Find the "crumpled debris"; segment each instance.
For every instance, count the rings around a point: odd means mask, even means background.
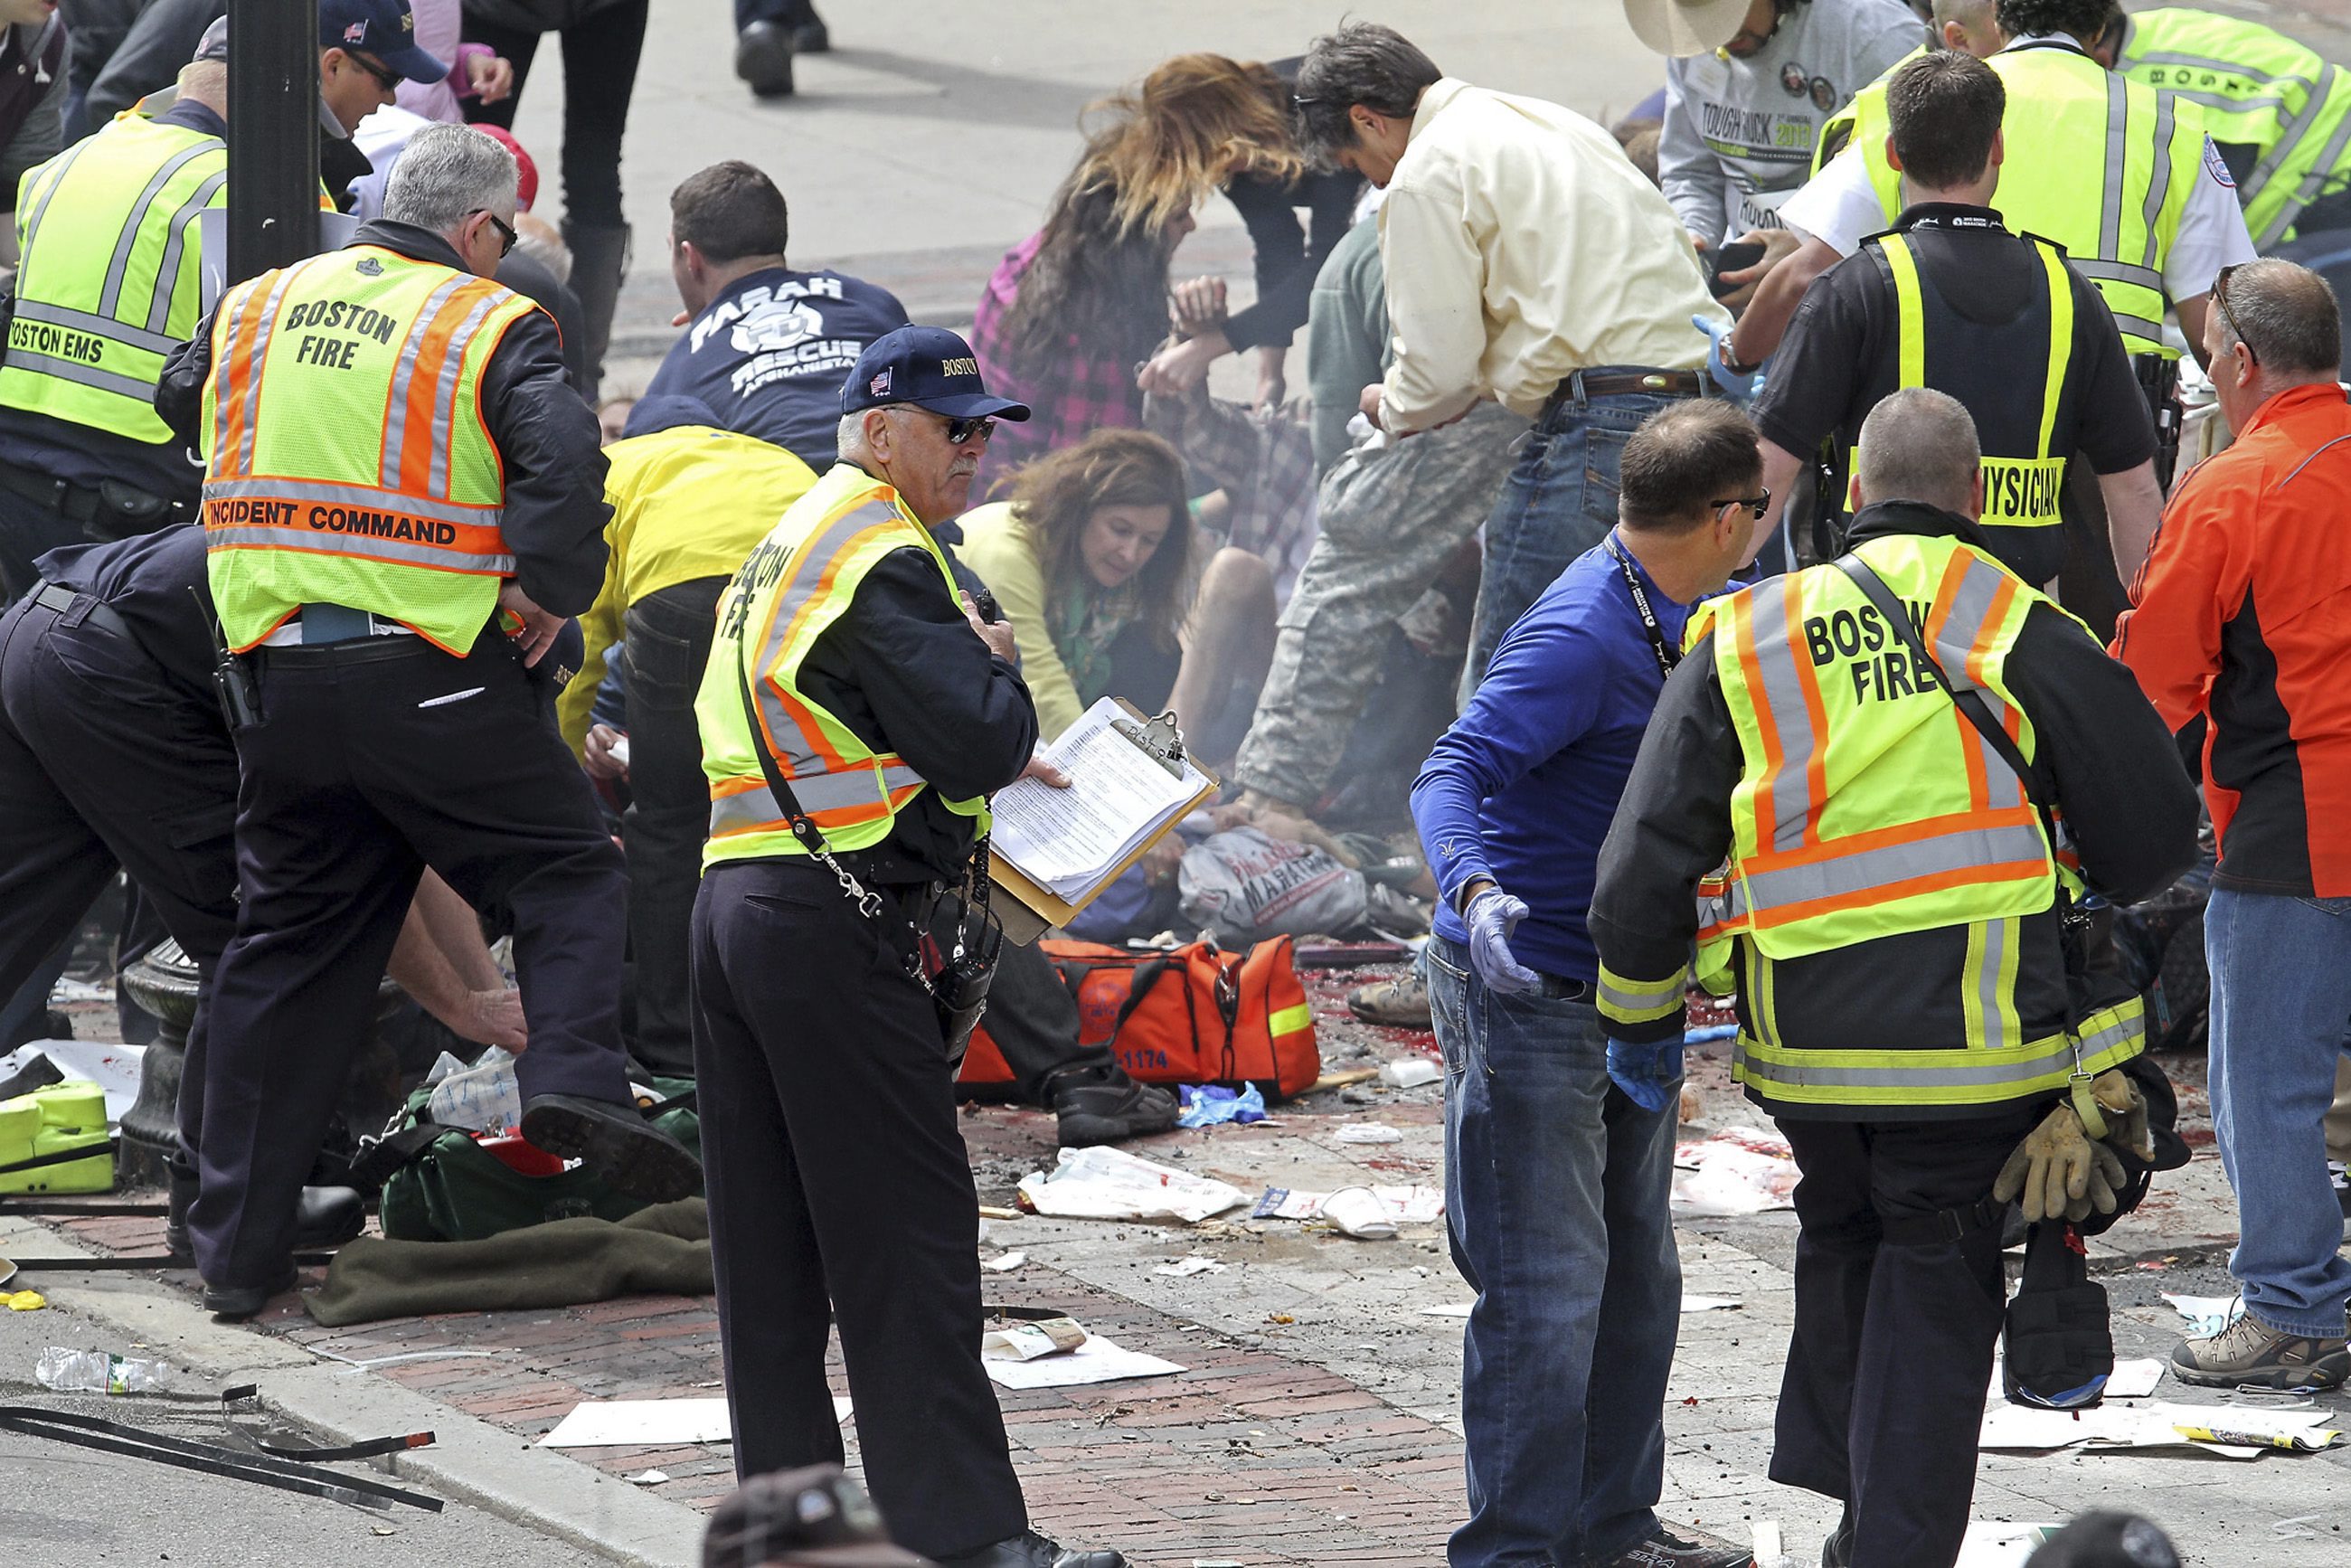
[[[1179,1091],[1182,1110],[1177,1122],[1180,1127],[1198,1127],[1228,1123],[1243,1124],[1265,1120],[1268,1114],[1261,1092],[1254,1082],[1238,1092],[1217,1085],[1182,1085]]]
[[[1249,1201],[1246,1195],[1228,1183],[1161,1166],[1114,1148],[1099,1146],[1060,1150],[1055,1171],[1032,1173],[1019,1184],[1020,1200],[1037,1213],[1054,1217],[1138,1220],[1169,1218],[1190,1225]]]

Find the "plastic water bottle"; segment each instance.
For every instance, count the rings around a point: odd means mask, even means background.
[[[496,1133],[518,1124],[523,1111],[513,1056],[502,1048],[491,1047],[481,1055],[472,1068],[448,1075],[434,1086],[426,1113],[433,1122],[447,1127]]]
[[[165,1389],[172,1369],[166,1364],[157,1360],[50,1346],[43,1351],[37,1363],[36,1378],[43,1387],[60,1392],[94,1392],[116,1395],[154,1393]]]

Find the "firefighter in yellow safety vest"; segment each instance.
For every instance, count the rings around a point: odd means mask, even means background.
[[[513,241],[517,166],[503,146],[463,126],[433,126],[412,139],[389,181],[381,220],[360,227],[350,246],[237,284],[163,373],[156,408],[207,455],[203,501],[210,585],[240,761],[238,926],[215,978],[192,1239],[212,1311],[249,1317],[293,1282],[288,1221],[344,1081],[411,895],[426,863],[475,906],[510,915],[530,1041],[517,1061],[523,1134],[538,1148],[583,1160],[621,1191],[653,1202],[690,1196],[699,1176],[693,1155],[636,1114],[619,1028],[625,878],[583,777],[555,727],[551,697],[534,678],[566,615],[589,605],[603,575],[604,470],[595,419],[566,382],[552,319],[487,277]]]
[[[1771,1478],[1847,1501],[1829,1562],[1949,1565],[1965,1532],[1975,1469],[1976,1404],[1919,1396],[1920,1388],[1982,1388],[2002,1320],[2000,1207],[2021,1192],[2030,1219],[2081,1219],[2114,1208],[2127,1156],[2092,1140],[2067,1094],[2078,1084],[2122,1105],[2145,1039],[2140,998],[2083,977],[2064,936],[2087,890],[2131,902],[2167,885],[2193,859],[2197,801],[2166,728],[2081,624],[1999,565],[1978,526],[1983,486],[1972,421],[1948,394],[1917,387],[1892,392],[1864,424],[1849,555],[1710,601],[1697,610],[1602,853],[1591,918],[1612,1067],[1679,1056],[1688,980],[1738,993],[1732,1076],[1782,1125],[1800,1170],[1796,1326],[1782,1394]]]
[[[1008,622],[980,620],[932,529],[961,514],[997,420],[1029,418],[1028,407],[987,393],[968,344],[946,329],[906,326],[869,344],[843,386],[838,462],[791,507],[740,569],[725,596],[696,706],[712,801],[710,836],[693,925],[694,1044],[726,1387],[740,1476],[841,1458],[824,1366],[830,1323],[838,1323],[868,1485],[899,1542],[948,1568],[1123,1568],[1117,1552],[1064,1552],[1030,1530],[997,1402],[970,1330],[979,1302],[972,1176],[956,1119],[952,1080],[960,1048],[931,975],[963,950],[950,883],[968,888],[990,820],[986,797],[1029,769],[1039,727]]]

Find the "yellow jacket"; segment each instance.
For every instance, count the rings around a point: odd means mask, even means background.
[[[618,442],[605,449],[610,466],[605,497],[615,511],[606,532],[610,549],[604,584],[581,622],[585,649],[580,671],[558,699],[561,732],[576,752],[582,750],[596,691],[603,677],[609,651],[621,640],[625,609],[652,592],[694,580],[731,577],[784,512],[816,483],[816,474],[798,457],[765,441],[705,426],[685,425]]]
[[[1011,504],[998,502],[974,507],[958,519],[964,540],[956,547],[956,556],[987,585],[1015,632],[1022,674],[1038,711],[1040,740],[1049,744],[1081,717],[1086,707],[1053,642],[1048,621],[1049,583],[1026,527],[1014,517]]]

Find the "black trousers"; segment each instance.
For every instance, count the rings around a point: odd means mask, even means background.
[[[54,508],[0,486],[0,601],[12,601],[26,595],[38,580],[32,563],[39,556],[56,548],[89,542],[92,536]]]
[[[629,928],[635,983],[635,1055],[650,1068],[674,1075],[693,1071],[689,950],[692,914],[709,817],[709,797],[694,703],[715,633],[716,605],[727,579],[707,578],[673,585],[640,599],[624,612],[626,711],[632,803],[622,824],[629,883]]]
[[[621,183],[622,147],[648,19],[648,0],[619,0],[593,10],[559,32],[565,82],[560,162],[565,214],[571,225],[614,229],[624,223]],[[514,93],[498,103],[485,106],[469,98],[463,106],[468,120],[511,130],[542,35],[538,29],[507,27],[468,15],[464,25],[465,40],[486,44],[512,63],[515,75]]]
[[[183,1140],[193,1146],[201,1119],[210,991],[219,957],[235,930],[236,874],[232,839],[238,760],[216,712],[166,679],[144,650],[79,618],[24,601],[0,616],[0,996],[12,992],[71,934],[118,865],[126,871],[200,971],[199,1004],[188,1040],[180,1113]]]
[[[1847,1501],[1858,1520],[1853,1563],[1946,1568],[1957,1561],[1970,1514],[1982,1405],[2003,1316],[2005,1290],[1997,1226],[1976,1230],[1960,1241],[1899,1246],[1885,1239],[1884,1222],[1924,1218],[1986,1197],[2001,1164],[2047,1110],[2043,1106],[1974,1118],[1915,1122],[1840,1122],[1786,1118],[1780,1122],[1802,1176],[1793,1196],[1801,1228],[1795,1263],[1795,1322],[1777,1416],[1771,1479]]]
[[[189,1220],[201,1275],[214,1287],[274,1286],[286,1267],[297,1198],[335,1106],[421,871],[428,864],[465,898],[510,922],[530,1039],[517,1068],[524,1097],[554,1092],[618,1102],[629,1096],[618,1020],[626,880],[584,778],[554,727],[551,707],[505,637],[486,633],[470,657],[458,659],[412,635],[256,652],[263,716],[236,734],[242,766],[235,833],[240,895],[238,925],[215,979],[199,1152],[202,1186]]]
[[[693,927],[696,1075],[726,1378],[739,1477],[841,1459],[843,1449],[824,1373],[830,1320],[837,1319],[868,1486],[897,1542],[930,1558],[961,1554],[1020,1532],[1027,1518],[994,1391],[981,1366],[976,1192],[956,1121],[950,1071],[927,994],[904,972],[900,954],[820,866],[786,861],[720,864],[702,878]]]

